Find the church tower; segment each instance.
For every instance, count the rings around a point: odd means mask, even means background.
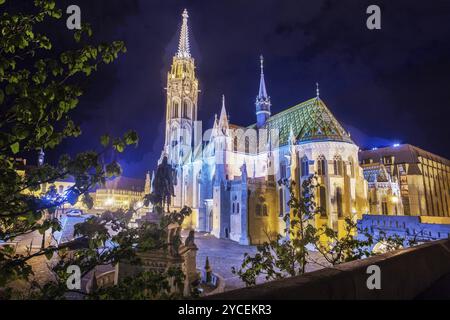
[[[261,65],[260,86],[258,95],[256,99],[256,109],[257,123],[257,127],[260,128],[264,126],[267,120],[271,115],[271,103],[270,98],[267,93],[264,74],[264,59],[262,54],[260,58]]]
[[[189,160],[191,154],[191,150],[193,135],[193,125],[197,118],[198,88],[198,80],[195,73],[195,63],[190,52],[188,20],[189,16],[186,8],[182,15],[182,24],[177,54],[173,58],[172,66],[168,73],[167,92],[166,119],[165,145],[163,155],[168,157],[169,163],[176,165],[182,164],[185,160]]]

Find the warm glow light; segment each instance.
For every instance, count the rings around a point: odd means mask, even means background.
[[[113,198],[109,198],[107,199],[106,199],[105,203],[108,207],[109,206],[113,205],[114,201],[114,199]]]
[[[398,203],[399,200],[397,196],[392,196],[391,200],[393,204],[394,202],[394,204]]]

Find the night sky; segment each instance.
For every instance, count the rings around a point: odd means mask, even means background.
[[[66,141],[57,151],[74,153],[98,146],[98,137],[104,133],[119,134],[132,128],[140,134],[139,148],[127,150],[119,159],[126,176],[143,178],[145,171],[154,168],[163,144],[166,75],[176,50],[182,10],[188,8],[192,50],[197,66],[197,73],[200,83],[199,118],[211,125],[214,114],[220,112],[221,95],[226,94],[227,108],[233,123],[247,125],[255,122],[254,105],[259,83],[259,54],[265,55],[266,84],[271,97],[273,114],[315,96],[315,83],[320,82],[321,97],[360,147],[368,148],[396,143],[409,143],[448,158],[450,87],[450,1],[355,1],[297,0],[293,1],[243,0],[211,1],[89,0],[59,1],[61,8],[71,3],[81,6],[83,22],[90,22],[98,40],[124,40],[129,51],[114,64],[104,67],[90,79],[89,86],[74,114],[83,129],[83,134],[79,139]],[[371,4],[378,4],[382,10],[382,31],[369,31],[366,27],[366,8]],[[63,49],[72,33],[65,29],[65,18],[53,39]],[[55,153],[49,152],[50,159]]]

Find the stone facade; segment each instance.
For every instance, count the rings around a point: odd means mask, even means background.
[[[359,154],[360,161],[363,167],[374,166],[384,166],[391,179],[398,182],[400,191],[400,198],[403,208],[404,214],[414,216],[426,216],[446,218],[450,217],[450,195],[449,191],[450,181],[450,164],[449,160],[408,144],[390,147],[363,151]]]

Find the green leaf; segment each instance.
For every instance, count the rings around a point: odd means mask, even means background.
[[[128,131],[124,136],[125,143],[128,145],[137,145],[139,139],[137,133],[134,131]]]
[[[16,142],[10,146],[11,150],[12,150],[13,154],[17,154],[19,152],[20,148],[19,142]]]
[[[101,139],[101,143],[103,147],[107,147],[109,145],[110,139],[109,135],[102,135],[100,141]]]

